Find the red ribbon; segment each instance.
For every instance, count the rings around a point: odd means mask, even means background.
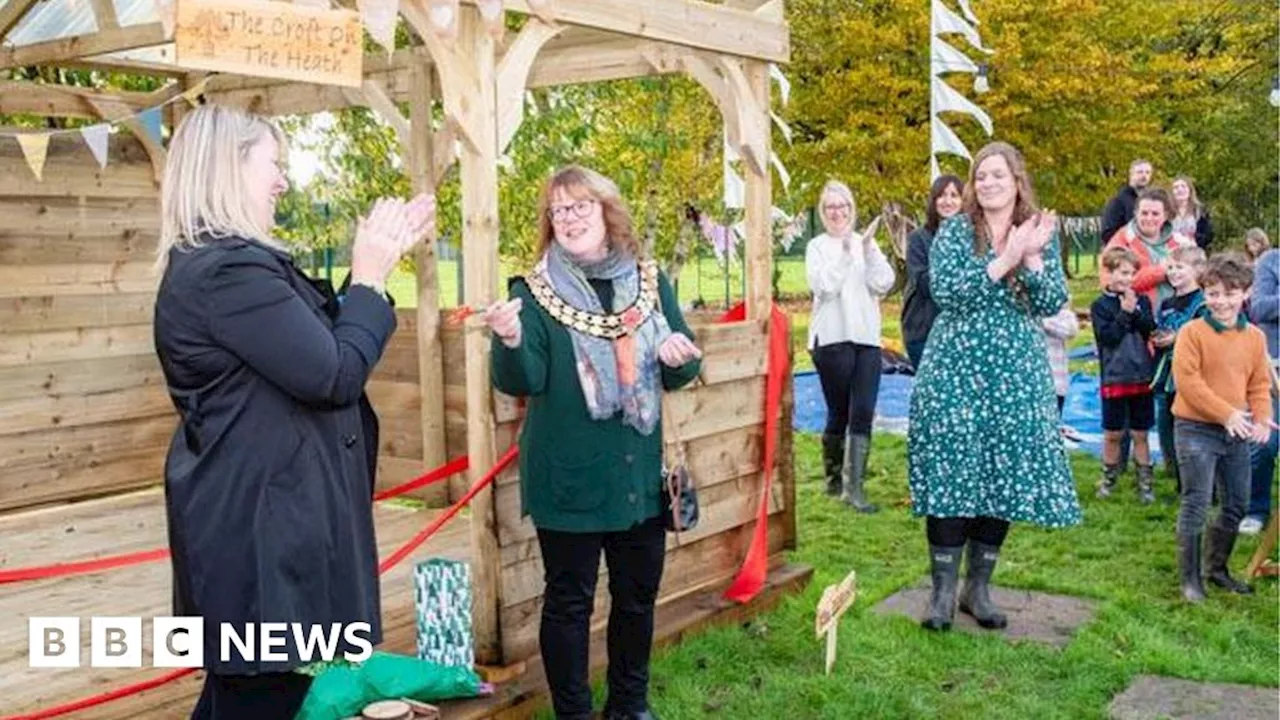
[[[774,304],[771,309],[768,342],[768,365],[766,381],[765,433],[763,456],[763,487],[753,535],[745,560],[739,572],[723,595],[725,599],[744,604],[750,601],[762,590],[767,574],[768,546],[767,537],[769,504],[780,413],[780,406],[785,376],[789,369],[789,340],[786,315]],[[721,323],[745,320],[745,305],[740,303],[719,319]]]
[[[518,455],[518,447],[514,445],[498,460],[496,465],[470,488],[467,493],[433,521],[429,526],[405,543],[379,564],[379,575],[383,574],[403,560],[448,522],[482,490],[492,482]],[[146,691],[194,673],[197,668],[183,668],[160,676],[112,690],[27,714],[6,716],[0,720],[42,720],[89,708]],[[428,477],[434,473],[442,473],[445,468],[469,461],[465,457],[436,470],[424,477]],[[160,558],[149,558],[142,560],[134,560],[132,564]],[[66,567],[85,563],[74,563],[56,567]],[[149,552],[162,552],[167,558],[168,550]],[[114,559],[126,559],[130,557],[122,555]],[[453,473],[441,475],[446,478]]]

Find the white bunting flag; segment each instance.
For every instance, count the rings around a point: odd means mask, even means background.
[[[399,8],[399,0],[358,0],[358,7],[362,21],[371,38],[391,55],[395,49],[395,34]]]
[[[770,157],[770,162],[778,173],[780,179],[785,189],[789,189],[790,180],[791,180],[789,173],[783,165],[776,153],[771,152]]]
[[[21,133],[16,136],[28,165],[38,180],[42,181],[43,168],[46,162],[49,139],[49,133]]]
[[[79,129],[81,134],[90,150],[101,168],[105,168],[107,161],[107,155],[109,139],[110,125],[105,123],[101,123]]]
[[[931,42],[931,72],[935,76],[951,72],[959,72],[974,73],[978,72],[978,66],[966,56],[941,39],[935,36]]]
[[[726,208],[741,209],[745,208],[745,182],[732,168],[727,159],[724,165],[724,204]]]
[[[782,134],[788,145],[792,145],[792,131],[788,124],[780,118],[777,114],[770,110],[769,115]]]
[[[980,25],[979,21],[972,10],[969,0],[958,0],[959,4],[964,15],[967,20],[974,25]]]
[[[428,15],[432,31],[436,36],[443,39],[452,40],[457,38],[459,10],[459,0],[428,0]]]
[[[944,5],[942,0],[933,0],[932,9],[932,22],[934,35],[946,33],[957,33],[962,35],[977,49],[990,53],[981,43],[981,39],[974,28]]]
[[[933,116],[931,124],[932,150],[933,154],[947,153],[961,156],[972,161],[971,155],[963,143],[949,127],[936,116]]]
[[[778,83],[783,106],[785,107],[789,100],[791,86],[789,81],[776,64],[769,63],[769,73],[772,79]]]
[[[940,80],[935,80],[932,84],[932,113],[951,112],[965,113],[974,117],[989,135],[993,133],[992,121],[988,114],[948,85]]]
[[[936,157],[931,155],[930,159],[931,171],[931,182],[937,179],[941,173]]]

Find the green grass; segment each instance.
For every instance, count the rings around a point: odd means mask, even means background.
[[[998,585],[1077,596],[1096,602],[1096,615],[1064,649],[1006,642],[1000,634],[928,633],[906,618],[876,616],[870,609],[884,598],[928,576],[923,521],[912,517],[902,503],[907,497],[904,438],[877,436],[871,462],[870,494],[883,510],[875,516],[854,515],[821,493],[819,444],[815,435],[796,434],[798,550],[789,559],[816,568],[811,586],[748,625],[712,629],[654,655],[650,702],[664,720],[691,718],[1105,718],[1109,702],[1139,674],[1276,687],[1280,596],[1275,580],[1257,580],[1253,597],[1229,596],[1215,588],[1201,607],[1185,606],[1178,596],[1173,527],[1177,511],[1171,481],[1160,477],[1158,504],[1141,507],[1129,487],[1105,503],[1092,497],[1100,465],[1087,455],[1076,454],[1072,461],[1086,520],[1079,527],[1053,531],[1015,524],[995,576]],[[824,586],[837,582],[851,569],[858,572],[858,601],[841,622],[838,659],[830,677],[823,674],[823,642],[813,637],[814,609]],[[1241,538],[1231,564],[1239,572],[1255,548],[1257,538]],[[597,704],[604,691],[596,684]]]

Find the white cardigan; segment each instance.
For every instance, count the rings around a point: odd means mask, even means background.
[[[851,237],[850,252],[844,252],[841,240],[823,233],[809,241],[806,252],[806,275],[813,298],[813,307],[809,325],[808,348],[813,351],[819,341],[823,346],[846,341],[873,347],[881,347],[881,330],[880,299],[892,289],[895,281],[894,270],[878,246],[873,242],[867,244],[856,231]]]

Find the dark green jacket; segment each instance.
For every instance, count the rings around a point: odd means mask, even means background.
[[[522,279],[511,285],[511,296],[521,298],[522,345],[510,350],[495,336],[492,342],[492,374],[494,386],[505,394],[527,397],[526,417],[519,441],[522,509],[538,528],[569,532],[603,532],[624,530],[659,514],[662,455],[661,423],[647,438],[622,421],[621,413],[604,421],[591,420],[578,378],[570,333],[541,308]],[[672,330],[695,339],[683,318],[674,293],[665,275],[659,274],[660,305]],[[694,360],[676,369],[660,364],[664,390],[674,390],[692,381],[700,373],[701,360]],[[609,308],[611,299],[606,297],[601,304]]]

